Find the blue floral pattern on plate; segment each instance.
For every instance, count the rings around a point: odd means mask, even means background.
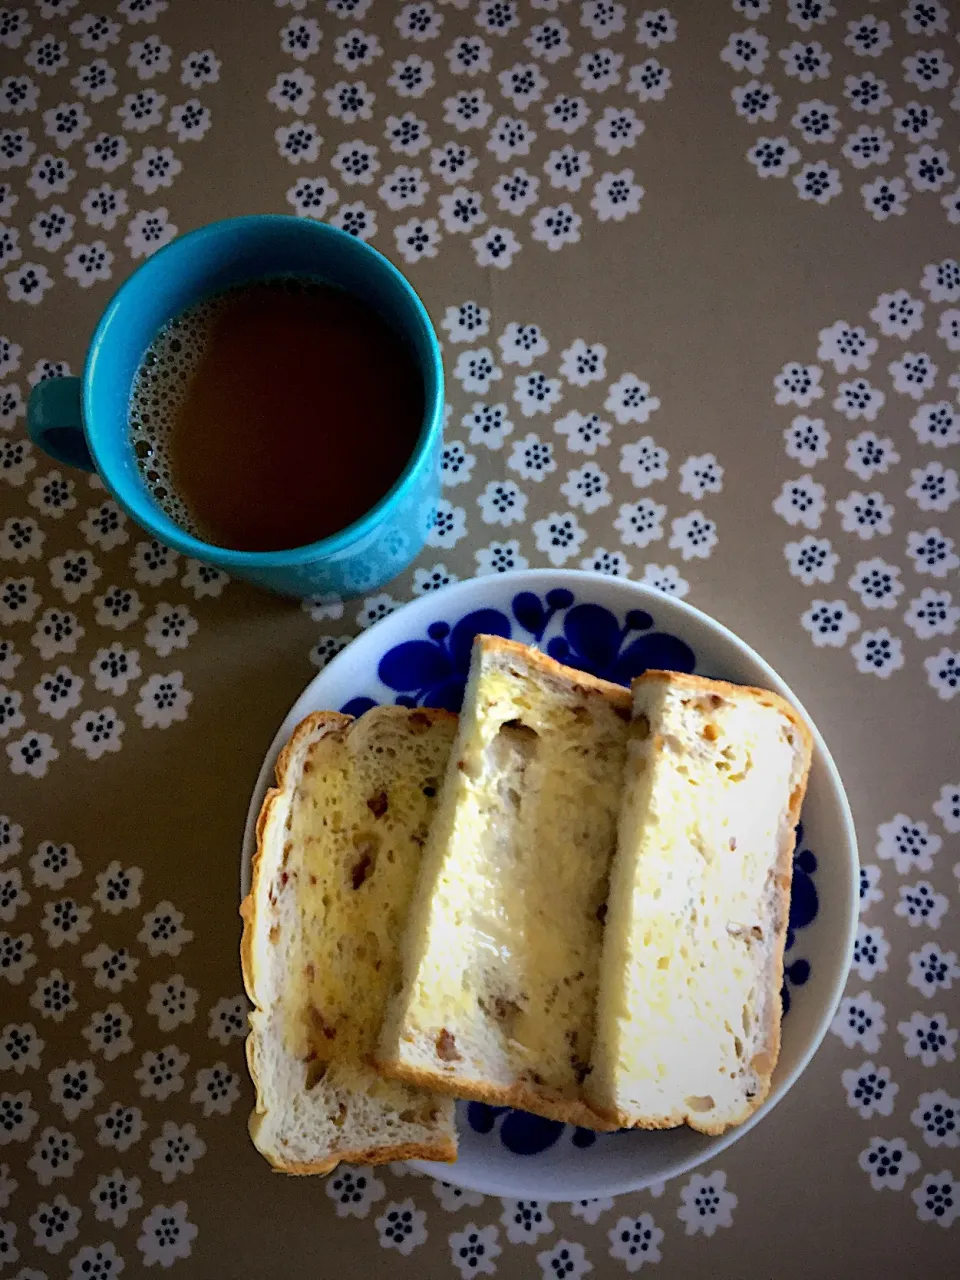
[[[577,603],[573,591],[558,587],[542,597],[526,590],[512,597],[511,616],[491,607],[474,611],[454,621],[439,619],[428,625],[425,637],[406,641],[387,650],[378,662],[377,675],[397,705],[438,707],[457,712],[461,706],[467,678],[473,641],[477,634],[491,634],[536,644],[553,658],[595,676],[628,686],[633,678],[650,668],[694,672],[697,659],[692,649],[678,637],[656,629],[653,616],[645,610],[630,610],[620,619],[611,611],[595,603]],[[536,1155],[552,1147],[566,1134],[574,1147],[584,1149],[597,1142],[597,1133],[508,1108],[472,1102],[466,1107],[467,1122],[478,1135],[495,1134],[507,1149],[517,1155]],[[797,930],[807,927],[817,915],[818,899],[812,876],[817,867],[816,856],[803,845],[803,825],[798,823],[786,951],[793,949]],[[786,964],[781,995],[785,1016],[791,1007],[790,987],[800,987],[810,978],[810,961],[798,957]],[[376,698],[363,696],[350,699],[340,710],[356,717],[377,704]]]

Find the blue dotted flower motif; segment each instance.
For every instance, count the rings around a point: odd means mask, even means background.
[[[819,900],[813,876],[817,869],[817,859],[812,851],[804,847],[804,832],[802,823],[798,823],[796,829],[796,840],[793,858],[793,874],[785,952],[790,952],[796,940],[796,931],[810,925],[818,914]],[[784,977],[781,994],[784,1017],[789,1012],[791,1001],[790,986],[797,987],[804,985],[809,979],[811,968],[809,961],[803,958],[789,959],[785,954]]]

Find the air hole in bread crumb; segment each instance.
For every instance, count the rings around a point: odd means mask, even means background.
[[[744,1048],[743,1043],[739,1036],[734,1036],[734,1046],[736,1055],[738,1058],[742,1058]]]
[[[327,1072],[329,1064],[325,1061],[314,1058],[307,1062],[306,1066],[305,1087],[308,1092],[314,1089],[323,1079]]]
[[[444,1062],[461,1061],[462,1056],[457,1049],[454,1036],[444,1027],[437,1036],[436,1045],[437,1056]]]
[[[684,1102],[688,1110],[698,1113],[706,1112],[714,1108],[716,1104],[712,1096],[708,1095],[702,1096],[689,1096],[685,1098]]]
[[[644,740],[649,737],[650,731],[650,721],[646,714],[640,712],[632,721],[630,733],[632,737],[638,740]]]

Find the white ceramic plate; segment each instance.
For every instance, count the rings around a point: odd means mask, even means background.
[[[800,707],[799,700],[770,666],[734,634],[689,605],[627,581],[588,572],[531,570],[469,580],[409,603],[358,636],[309,684],[282,724],[266,756],[249,808],[242,859],[242,889],[247,892],[256,818],[280,749],[299,720],[317,709],[342,709],[358,714],[375,702],[459,708],[474,633],[495,632],[534,644],[571,665],[626,684],[645,667],[670,667],[776,690]],[[858,865],[854,827],[839,775],[820,734],[814,729],[815,753],[794,862],[794,883],[787,951],[782,1049],[769,1098],[748,1122],[717,1138],[683,1129],[598,1135],[516,1112],[459,1103],[460,1157],[453,1166],[418,1162],[415,1166],[449,1183],[493,1195],[557,1202],[616,1195],[676,1176],[717,1155],[758,1123],[796,1081],[824,1036],[841,995],[851,955],[858,914]]]

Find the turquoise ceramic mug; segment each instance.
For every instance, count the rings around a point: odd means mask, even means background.
[[[60,463],[96,471],[119,506],[148,533],[177,550],[275,591],[299,596],[334,593],[346,597],[372,591],[400,573],[421,550],[433,520],[438,496],[444,397],[442,365],[438,341],[427,312],[411,285],[388,260],[364,243],[326,224],[285,216],[252,216],[220,221],[179,238],[148,259],[116,293],[95,330],[81,378],[56,378],[39,382],[30,396],[27,422],[31,440]],[[146,349],[164,324],[204,297],[250,281],[293,274],[312,277],[346,290],[373,307],[409,343],[423,378],[425,410],[420,435],[406,467],[387,494],[352,525],[318,542],[288,550],[255,552],[226,549],[192,537],[159,507],[141,476],[129,431],[128,410],[133,380]],[[318,494],[337,481],[335,475],[317,476]]]

